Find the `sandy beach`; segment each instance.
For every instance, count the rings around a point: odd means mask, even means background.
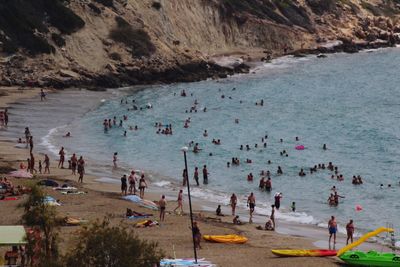
[[[232,225],[232,216],[218,217],[212,213],[201,210],[201,203],[195,203],[194,212],[200,227],[202,234],[240,234],[245,236],[249,239],[248,243],[241,245],[232,245],[202,242],[202,249],[198,251],[198,256],[211,261],[219,266],[287,266],[295,264],[297,266],[335,266],[339,260],[332,258],[279,258],[272,255],[271,248],[313,248],[316,240],[264,231],[256,230],[256,224],[249,224],[238,226]],[[113,224],[123,223],[127,227],[134,227],[134,221],[125,219],[126,207],[139,212],[149,212],[149,211],[121,198],[119,192],[119,185],[95,182],[97,177],[86,175],[83,184],[78,184],[76,176],[70,175],[70,170],[55,168],[56,159],[51,157],[51,175],[36,175],[34,179],[27,180],[10,178],[15,185],[32,183],[44,178],[50,178],[62,182],[66,180],[88,194],[76,195],[63,195],[52,189],[45,189],[48,194],[61,201],[62,206],[56,208],[60,216],[69,216],[82,218],[92,221],[108,216]],[[174,257],[181,258],[193,256],[192,242],[190,235],[187,201],[185,201],[185,212],[183,216],[175,215],[172,211],[176,206],[176,201],[168,199],[166,221],[158,227],[139,229],[135,231],[141,238],[158,242],[159,246],[163,249],[167,257]],[[17,169],[21,161],[25,162],[29,152],[27,149],[18,149],[14,147],[14,143],[7,140],[0,140],[0,151],[2,176],[12,168]],[[19,223],[22,211],[18,206],[27,196],[23,196],[15,201],[0,202],[1,209],[6,216],[1,216],[0,225],[11,225]],[[31,97],[39,99],[38,95],[39,89],[25,90],[21,91],[16,88],[7,88],[1,92],[7,91],[7,95],[0,97],[0,108],[9,107],[12,115],[12,104],[22,99]],[[63,239],[62,246],[62,251],[66,251],[74,243],[73,234],[80,227],[61,227],[60,232]],[[157,201],[162,192],[145,193],[145,199]],[[154,220],[158,220],[158,212],[152,211]],[[44,157],[42,155],[36,155],[37,160]]]

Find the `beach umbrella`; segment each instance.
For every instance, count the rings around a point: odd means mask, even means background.
[[[34,176],[31,173],[27,172],[24,170],[20,170],[16,171],[13,171],[8,174],[8,176],[16,178],[31,178]]]

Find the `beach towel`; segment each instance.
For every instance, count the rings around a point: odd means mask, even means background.
[[[39,185],[53,187],[58,187],[59,185],[58,183],[52,180],[48,179],[46,180],[42,180],[37,183]]]
[[[13,171],[8,174],[8,176],[16,178],[32,178],[33,176],[33,175],[25,170],[16,170],[18,171]]]
[[[79,225],[88,223],[88,220],[85,220],[80,218],[66,217],[64,220],[66,225],[71,226],[77,226]]]
[[[57,202],[54,198],[50,196],[46,196],[43,201],[44,201],[44,203],[50,206],[61,206],[61,204]]]
[[[0,201],[7,201],[18,200],[18,198],[16,197],[7,197],[1,198],[1,195],[0,197]]]
[[[57,187],[53,188],[54,190],[65,191],[75,191],[78,189],[75,187],[73,187],[66,184],[62,185],[61,187]]]
[[[156,226],[160,224],[156,221],[148,220],[143,220],[145,221],[138,222],[134,225],[138,228],[139,228],[151,227]]]
[[[160,267],[213,267],[217,266],[211,263],[212,262],[207,261],[203,258],[197,260],[197,263],[194,262],[196,261],[192,258],[183,258],[181,259],[162,259],[160,262]]]
[[[138,204],[139,206],[154,210],[158,210],[158,205],[153,202],[149,200],[142,199],[138,196],[134,195],[127,195],[129,196],[125,196],[122,198]]]
[[[68,195],[77,195],[86,194],[86,192],[80,191],[60,191],[61,194]]]

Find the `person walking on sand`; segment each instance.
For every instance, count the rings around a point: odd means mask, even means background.
[[[7,126],[8,126],[9,117],[8,113],[8,109],[6,108],[5,107],[4,114],[4,125]]]
[[[199,176],[198,167],[195,167],[194,175],[194,179],[196,182],[197,186],[199,186]]]
[[[58,168],[60,168],[64,169],[64,166],[63,166],[65,159],[65,154],[64,147],[61,147],[60,151],[59,152],[59,157],[60,155],[59,161]]]
[[[180,190],[178,194],[178,200],[177,198],[178,205],[174,210],[175,213],[176,211],[176,210],[180,208],[180,215],[183,214],[183,190]]]
[[[353,237],[355,228],[353,222],[352,218],[346,226],[347,235],[346,246],[349,242],[350,239],[351,243],[353,243]]]
[[[329,237],[329,248],[331,244],[331,240],[333,234],[334,240],[334,242],[333,243],[335,248],[336,240],[337,224],[337,223],[334,216],[331,216],[331,218],[328,222],[328,228],[330,236]]]
[[[252,191],[250,195],[248,198],[247,203],[247,207],[251,208],[250,209],[250,214],[249,223],[252,223],[252,219],[253,213],[255,209],[255,197]]]
[[[77,169],[79,176],[78,182],[84,183],[83,182],[83,177],[85,173],[84,164],[85,166],[85,161],[84,161],[82,156],[81,156],[78,161],[77,165]]]
[[[117,157],[118,153],[116,151],[113,155],[113,165],[114,169],[117,169],[117,162],[118,158]]]
[[[44,163],[45,167],[44,170],[44,174],[48,173],[49,174],[50,174],[50,170],[49,168],[50,162],[49,158],[47,154],[45,154]]]
[[[165,199],[165,195],[162,195],[162,196],[158,203],[160,212],[160,221],[164,222],[165,216],[166,204],[167,204]]]
[[[142,174],[140,179],[139,182],[140,198],[142,198],[143,200],[144,196],[144,191],[147,186],[147,183],[146,183],[144,174]]]
[[[233,193],[230,199],[230,205],[232,209],[232,216],[235,216],[235,211],[237,203],[237,198],[235,194]]]
[[[208,173],[209,175],[207,168],[207,167],[205,164],[203,167],[202,173],[203,171],[203,184],[208,184]]]
[[[127,178],[125,174],[121,177],[121,195],[125,194],[126,196],[127,194]]]

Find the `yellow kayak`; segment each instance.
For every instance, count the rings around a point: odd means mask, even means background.
[[[246,243],[248,240],[246,237],[232,234],[233,235],[203,235],[203,238],[208,241],[220,243],[240,244]]]
[[[319,257],[332,256],[336,256],[337,251],[335,250],[324,250],[320,249],[308,250],[294,249],[292,250],[272,250],[272,253],[278,256],[285,257]]]

